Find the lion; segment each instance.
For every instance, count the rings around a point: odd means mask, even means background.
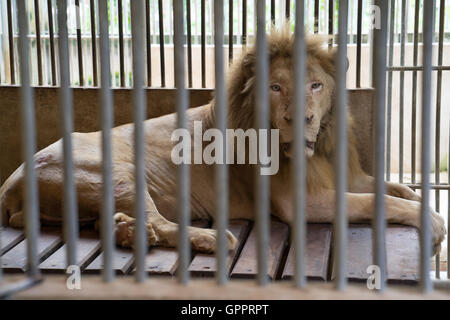
[[[335,216],[335,201],[333,159],[336,146],[334,130],[336,124],[334,103],[335,79],[335,52],[326,48],[324,38],[310,35],[306,40],[306,59],[305,150],[307,162],[307,182],[306,218],[309,223],[333,223]],[[267,37],[270,66],[269,80],[270,114],[271,127],[279,130],[280,155],[278,172],[270,177],[271,194],[270,198],[271,214],[289,225],[294,219],[292,173],[293,111],[294,78],[293,69],[293,37],[289,32],[273,30]],[[176,113],[145,120],[145,164],[147,188],[145,194],[147,239],[149,246],[175,247],[177,243],[177,220],[176,177],[177,167],[171,160],[171,151],[174,145],[170,135],[176,128]],[[115,236],[117,244],[124,247],[133,246],[135,228],[134,201],[133,123],[116,127],[112,130],[113,174],[115,205]],[[98,220],[101,212],[102,182],[101,131],[88,133],[73,133],[74,174],[78,200],[79,218],[80,223]],[[255,75],[256,53],[253,46],[244,51],[240,57],[234,60],[227,77],[228,111],[229,126],[234,129],[254,129],[255,115]],[[42,223],[62,223],[63,154],[62,141],[59,140],[35,154],[35,165],[39,190],[40,216]],[[352,118],[348,113],[348,191],[346,195],[348,223],[367,223],[374,217],[374,178],[366,174],[361,168],[352,127]],[[253,164],[234,164],[229,166],[229,219],[253,219],[255,215],[255,191],[256,175]],[[387,222],[403,224],[420,228],[420,197],[406,186],[386,181],[385,205]],[[215,219],[214,165],[203,164],[190,166],[191,178],[191,190],[190,201],[192,219]],[[3,221],[14,227],[24,227],[23,201],[24,165],[22,164],[6,181],[0,190]],[[216,230],[189,226],[188,233],[192,249],[202,252],[214,252],[216,248]],[[189,132],[193,135],[193,121],[201,121],[203,130],[215,127],[215,102],[214,97],[209,104],[189,109],[187,113]],[[446,233],[444,221],[434,210],[430,209],[433,245],[436,252]],[[227,230],[228,249],[234,249],[238,240]]]

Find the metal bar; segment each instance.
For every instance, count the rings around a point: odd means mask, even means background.
[[[109,31],[108,18],[108,7],[106,1],[99,1],[99,16],[100,38],[100,68],[101,76],[100,80],[101,86],[101,109],[102,151],[102,211],[101,230],[104,265],[103,270],[103,279],[106,283],[112,281],[114,277],[113,262],[114,248],[115,238],[113,230],[114,229],[113,216],[115,212],[115,205],[113,183],[111,130],[114,124],[113,99],[111,90],[110,63]]]
[[[84,86],[83,62],[82,51],[81,27],[80,20],[80,7],[79,0],[75,0],[76,14],[76,26],[77,46],[78,63],[79,79],[79,84],[80,86]]]
[[[202,88],[206,88],[206,50],[206,43],[205,16],[205,0],[201,0],[201,60],[202,80]]]
[[[256,127],[260,130],[269,129],[269,98],[268,93],[269,81],[268,77],[269,67],[268,52],[266,40],[265,23],[266,19],[265,8],[265,0],[258,0],[257,3],[256,65],[256,101],[255,105],[259,107],[256,110]],[[256,214],[257,242],[258,246],[257,250],[258,262],[258,283],[265,286],[268,282],[267,270],[267,259],[269,239],[269,209],[270,183],[269,176],[261,175],[259,171],[263,166],[259,163],[257,167],[258,172],[256,172],[257,179],[256,186]]]
[[[336,73],[336,99],[337,121],[336,130],[337,146],[335,167],[336,205],[336,214],[334,228],[336,253],[335,257],[336,271],[336,286],[338,290],[344,290],[347,284],[345,263],[346,265],[347,250],[346,246],[347,232],[346,196],[347,176],[347,107],[346,74],[347,40],[348,0],[339,0],[338,45]]]
[[[448,234],[447,236],[447,279],[450,279],[450,263],[449,259],[450,255],[450,237]],[[450,189],[449,187],[447,194],[448,194],[447,205],[448,205],[447,212],[447,230],[449,230],[450,222]],[[449,152],[447,167],[448,175],[447,180],[450,186],[450,129],[449,131],[449,144],[448,148]],[[449,120],[449,129],[450,127],[450,118]]]
[[[244,45],[244,47],[247,43],[247,0],[242,0],[242,8],[243,12],[242,21],[242,45]]]
[[[285,14],[286,18],[286,19],[290,19],[290,0],[286,0]]]
[[[271,0],[270,10],[271,16],[271,24],[274,25],[275,25],[275,0]]]
[[[233,59],[233,1],[231,0],[229,0],[229,61],[230,65]]]
[[[63,189],[64,197],[63,203],[64,223],[64,230],[65,240],[67,244],[67,266],[76,264],[76,255],[78,235],[78,208],[74,177],[74,169],[72,151],[73,113],[73,94],[70,85],[69,53],[68,44],[67,15],[67,2],[64,0],[58,0],[57,4],[58,14],[58,21],[59,39],[58,43],[59,49],[59,62],[60,80],[59,99],[63,138],[63,153],[64,163],[63,167],[64,177],[64,185]]]
[[[411,144],[411,177],[412,183],[416,183],[416,125],[417,103],[417,71],[415,70],[413,71],[412,86],[412,111]],[[418,36],[419,20],[420,0],[416,0],[415,5],[414,33],[413,54],[413,62],[414,66],[417,66],[418,60]]]
[[[123,87],[125,86],[125,82],[124,57],[124,46],[123,25],[123,5],[122,0],[118,0],[118,13],[119,35],[119,56],[120,78],[120,86]]]
[[[437,73],[436,103],[436,118],[435,122],[436,126],[435,131],[435,184],[440,185],[440,150],[441,108],[441,98],[442,76],[442,72],[440,69]],[[443,52],[444,30],[445,6],[445,0],[440,0],[439,33],[438,60],[438,65],[442,65],[443,61]],[[435,274],[437,279],[440,279],[440,255],[438,252],[435,258],[436,265]],[[436,189],[435,194],[435,209],[438,213],[440,210],[440,191]]]
[[[91,31],[92,55],[93,77],[93,84],[96,88],[98,86],[97,55],[96,33],[95,9],[95,0],[90,0],[90,9]]]
[[[388,69],[387,101],[386,137],[386,180],[390,181],[391,155],[391,140],[392,106],[392,88],[393,74],[391,69],[393,64],[394,35],[395,17],[395,0],[391,0],[389,3],[390,5],[389,28],[389,39],[388,62]]]
[[[14,55],[15,57],[14,48],[14,37],[13,33],[12,16],[12,10],[11,1],[13,0],[8,0],[7,3],[7,8],[8,30],[9,49],[10,67],[10,72],[11,84],[15,84],[16,83],[15,76],[15,60]]]
[[[319,0],[315,0],[314,3],[314,33],[316,33],[317,34],[319,30]]]
[[[178,234],[178,242],[179,264],[177,272],[179,283],[186,284],[189,280],[189,273],[188,269],[190,261],[190,244],[188,232],[188,227],[190,220],[190,172],[189,164],[185,163],[181,163],[178,167],[177,174],[177,199],[178,223],[179,227]],[[177,89],[176,98],[177,120],[177,128],[187,128],[187,120],[186,111],[188,107],[188,97],[185,85],[184,47],[183,42],[184,33],[183,30],[184,21],[183,2],[179,1],[174,1],[174,38],[175,60],[175,85]],[[217,11],[217,1],[214,6]],[[221,34],[223,37],[223,29]]]
[[[357,15],[357,53],[356,58],[357,62],[356,67],[356,87],[359,88],[361,87],[361,53],[362,31],[362,0],[358,0]]]
[[[424,66],[391,66],[386,69],[389,71],[422,71],[423,67]],[[431,69],[433,71],[450,71],[450,66],[432,66]]]
[[[295,13],[296,19],[295,27],[294,54],[294,83],[295,87],[294,96],[294,137],[294,152],[295,156],[294,167],[294,213],[293,236],[292,240],[294,247],[295,258],[294,269],[294,285],[300,288],[305,287],[306,283],[306,214],[305,210],[306,196],[306,171],[305,146],[304,135],[305,137],[305,106],[305,95],[306,55],[304,36],[304,1],[297,1]]]
[[[52,86],[56,86],[57,82],[56,75],[56,66],[55,53],[54,36],[53,17],[52,2],[51,0],[47,0],[48,17],[49,29],[50,49],[51,57],[50,55],[51,60],[51,64]]]
[[[403,174],[404,152],[404,72],[400,70],[400,85],[399,108],[399,170],[399,182],[403,184]],[[406,0],[402,0],[401,7],[401,24],[400,47],[400,63],[402,67],[405,63],[405,46],[407,27],[407,13]]]
[[[377,0],[374,4],[380,8],[380,23],[381,29],[374,29],[374,49],[373,53],[374,69],[375,105],[375,202],[374,208],[375,216],[373,223],[374,236],[373,259],[374,263],[380,268],[380,292],[384,291],[386,284],[386,278],[387,270],[386,261],[385,238],[386,221],[385,218],[385,205],[384,201],[385,193],[384,168],[385,132],[385,115],[386,93],[386,53],[387,31],[387,24],[388,6],[386,1],[382,0]]]
[[[188,73],[188,84],[189,88],[192,88],[193,84],[192,71],[192,45],[191,24],[191,0],[186,0],[186,5],[187,11],[186,16],[187,14],[187,53]]]
[[[152,83],[151,74],[152,74],[151,69],[151,44],[150,23],[150,4],[149,0],[145,0],[145,12],[146,32],[146,41],[147,69],[147,87],[151,87]],[[188,0],[188,4],[190,1]]]
[[[227,259],[228,248],[226,230],[228,226],[228,213],[229,209],[228,204],[229,199],[228,180],[228,168],[226,162],[226,153],[224,149],[221,155],[222,156],[221,163],[216,164],[215,169],[215,185],[216,207],[217,235],[217,250],[216,254],[217,260],[217,282],[221,285],[225,284],[228,280]],[[214,49],[215,57],[215,105],[214,107],[216,119],[216,128],[220,130],[223,136],[225,136],[227,125],[227,95],[225,81],[225,76],[223,46],[224,20],[223,0],[216,0],[214,3],[214,31],[215,45]]]
[[[36,47],[37,59],[38,81],[38,85],[42,85],[43,84],[42,77],[42,58],[41,45],[40,24],[40,15],[39,4],[39,0],[34,0],[35,21],[36,35]]]
[[[24,186],[25,212],[25,225],[27,241],[27,272],[30,278],[34,278],[38,277],[40,273],[38,268],[39,260],[37,252],[37,241],[39,234],[40,223],[39,222],[39,204],[38,187],[34,162],[34,154],[36,151],[36,134],[34,97],[30,82],[30,67],[29,62],[28,33],[27,16],[25,4],[25,0],[18,0],[19,42],[19,55],[21,83],[20,92],[21,104],[22,142],[22,152],[25,162],[24,166],[25,176]]]
[[[446,184],[441,184],[439,185],[430,185],[430,189],[437,190],[450,190],[450,185]],[[421,189],[421,184],[405,184],[409,187],[415,189]]]
[[[164,42],[165,42],[164,38],[163,9],[163,5],[162,0],[158,0],[159,25],[160,50],[160,62],[161,82],[161,87],[165,87],[165,63]]]
[[[328,32],[329,36],[332,36],[333,34],[334,16],[334,0],[329,0],[329,5],[328,10],[329,8],[328,15]],[[333,45],[333,39],[334,38],[330,37],[328,46],[330,49]]]
[[[422,127],[421,138],[422,142],[421,153],[421,175],[422,191],[421,214],[420,242],[421,248],[420,281],[423,293],[432,291],[432,283],[430,277],[430,261],[432,244],[431,241],[431,224],[429,210],[429,183],[429,173],[431,168],[430,157],[430,134],[431,118],[430,114],[431,92],[431,76],[432,54],[432,46],[434,31],[434,20],[435,2],[433,0],[429,1],[424,1],[423,8],[423,53],[422,104]]]
[[[135,248],[136,270],[136,282],[142,282],[146,279],[145,258],[147,250],[146,231],[146,193],[147,187],[146,182],[145,159],[145,147],[144,124],[146,117],[146,106],[144,86],[144,57],[143,53],[144,41],[143,37],[144,19],[144,5],[143,0],[133,0],[131,3],[132,48],[133,62],[133,98],[134,120],[134,153],[135,175],[135,216],[136,220],[135,231]]]

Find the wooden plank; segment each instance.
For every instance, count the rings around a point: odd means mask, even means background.
[[[25,238],[25,237],[24,233],[22,229],[17,229],[9,227],[3,227],[5,228],[1,228],[0,233],[0,255],[2,255],[13,247]]]
[[[15,246],[4,255],[2,256],[1,263],[3,269],[9,271],[25,271],[27,266],[27,238]],[[53,229],[43,229],[40,234],[38,238],[37,245],[37,251],[40,262],[44,260],[61,246],[62,240],[60,233],[60,229],[51,228]]]
[[[419,255],[420,251],[419,230],[413,227],[397,225],[392,225],[387,229],[386,234],[387,261],[388,279],[394,281],[419,281],[420,262]]]
[[[124,274],[128,273],[134,262],[134,255],[132,250],[128,248],[116,247],[114,251],[113,260],[113,268],[117,274]],[[84,272],[89,273],[99,273],[103,268],[103,252],[93,260],[86,268]]]
[[[386,245],[387,277],[390,282],[414,281],[418,280],[419,274],[419,255],[420,247],[418,231],[415,227],[395,225],[389,225],[386,231]],[[373,243],[372,245],[373,237],[371,227],[367,225],[351,225],[349,229],[348,238],[347,278],[354,280],[366,280],[370,275],[367,271],[368,266],[373,265]],[[333,265],[333,272],[332,279],[334,279],[335,270]]]
[[[314,279],[326,281],[327,279],[328,264],[329,260],[331,246],[332,230],[332,226],[329,224],[308,224],[307,227],[306,260],[306,275],[308,279]],[[291,279],[294,275],[294,247],[291,245],[281,279]]]
[[[271,220],[270,227],[270,243],[268,255],[268,275],[271,280],[275,279],[277,272],[277,270],[281,260],[283,252],[287,243],[289,230],[288,226],[285,224],[277,221]],[[252,228],[251,232],[231,273],[231,278],[252,278],[256,276],[257,272],[257,243],[256,228]]]
[[[178,254],[176,249],[174,248],[152,247],[149,251],[146,257],[146,268],[149,274],[156,275],[160,275],[173,276],[175,273],[178,266]],[[209,226],[209,222],[206,220],[197,220],[192,222],[192,226],[201,228],[205,228]],[[135,269],[132,270],[135,272]]]
[[[230,221],[228,230],[235,236],[238,242],[235,249],[229,252],[227,260],[227,267],[229,273],[232,268],[238,257],[240,251],[241,251],[250,230],[250,222],[246,220],[233,220]],[[214,254],[197,253],[194,258],[189,268],[190,273],[195,276],[211,277],[215,275],[216,270],[216,258]]]
[[[98,237],[98,233],[93,230],[89,229],[90,230],[84,230],[80,232],[80,237],[77,243],[77,261],[76,265],[80,267],[83,270],[100,252],[101,247],[101,243]],[[67,266],[66,251],[66,243],[55,252],[40,264],[40,269],[44,272],[65,272]]]

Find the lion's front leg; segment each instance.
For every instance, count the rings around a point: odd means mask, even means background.
[[[413,226],[420,229],[420,211],[421,205],[419,202],[385,195],[385,217],[388,223],[396,223]],[[335,216],[335,191],[325,191],[314,194],[309,194],[307,198],[307,220],[310,222],[322,222],[333,223]],[[374,216],[374,194],[364,193],[346,193],[347,207],[347,215],[349,223],[366,223],[372,220]],[[446,234],[445,223],[441,216],[435,212],[432,208],[430,208],[432,235],[435,254],[438,249]]]
[[[405,185],[397,183],[391,182],[385,182],[386,194],[391,196],[405,199],[415,201],[421,201],[421,197],[409,187]],[[375,181],[374,177],[366,175],[361,175],[353,179],[355,180],[350,182],[349,191],[353,193],[374,193],[375,187]]]

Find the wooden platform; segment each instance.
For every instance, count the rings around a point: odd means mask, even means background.
[[[386,247],[387,251],[388,279],[392,282],[417,282],[419,269],[419,241],[418,232],[415,228],[402,226],[390,225],[387,230]],[[327,224],[307,224],[307,275],[309,279],[324,282],[334,279],[333,270],[332,226]],[[230,222],[229,230],[238,238],[238,246],[229,254],[227,267],[231,278],[255,278],[257,271],[256,231],[251,221],[235,220]],[[268,276],[273,280],[287,280],[293,277],[293,259],[294,253],[289,241],[289,229],[287,225],[272,219],[270,231],[270,246],[268,258]],[[369,225],[351,225],[348,234],[348,250],[347,275],[351,280],[362,281],[368,277],[367,267],[372,264],[372,231]],[[42,229],[38,242],[38,251],[40,262],[40,268],[43,273],[64,273],[66,266],[66,248],[61,235],[61,229]],[[26,241],[23,231],[10,228],[5,228],[1,235],[1,265],[5,273],[23,273],[26,268]],[[80,233],[77,254],[77,264],[85,274],[97,274],[101,272],[103,263],[101,245],[98,233],[91,229],[83,229]],[[175,249],[161,248],[150,248],[146,258],[146,264],[149,274],[170,277],[175,276],[178,265],[178,255]],[[189,269],[193,277],[213,277],[216,269],[215,256],[193,252]],[[114,265],[117,274],[132,274],[134,270],[134,259],[132,250],[116,247]],[[203,227],[209,227],[205,220],[193,224]]]

